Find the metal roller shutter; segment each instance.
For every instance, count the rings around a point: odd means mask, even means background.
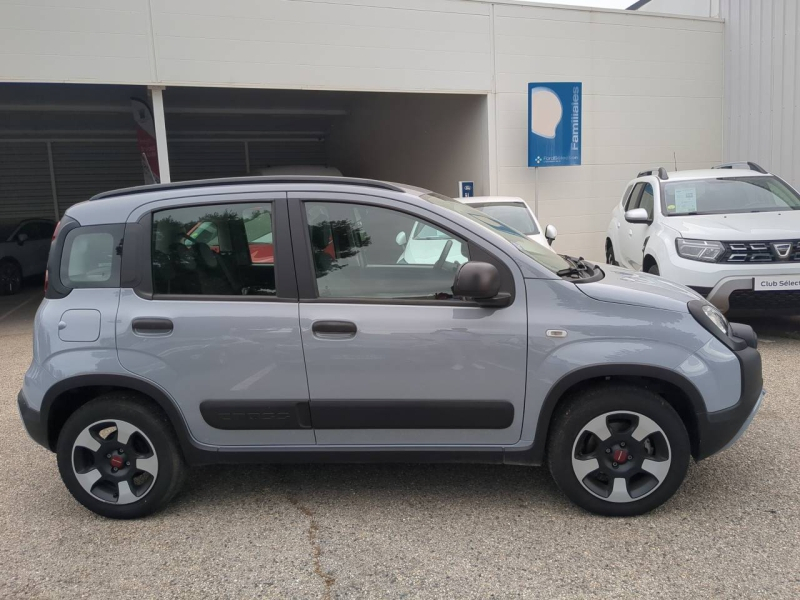
[[[266,141],[249,141],[250,168],[252,173],[261,168],[273,166],[300,165],[329,166],[335,167],[338,165],[327,165],[327,153],[324,141]]]
[[[245,176],[246,172],[244,143],[235,141],[172,141],[168,142],[171,179],[175,181],[183,181],[212,178]]]
[[[61,214],[71,205],[88,199],[99,192],[144,184],[143,170],[136,140],[129,141],[85,141],[53,142],[52,148],[59,209]]]
[[[0,141],[0,220],[15,220],[32,217],[54,218],[54,206],[50,180],[50,173],[46,142],[10,142]]]

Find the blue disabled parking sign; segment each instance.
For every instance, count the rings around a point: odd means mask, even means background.
[[[582,129],[582,84],[578,82],[553,82],[549,83],[530,83],[528,93],[528,167],[570,166],[581,164]]]

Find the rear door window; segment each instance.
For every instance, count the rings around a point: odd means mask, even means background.
[[[276,296],[275,268],[271,202],[181,207],[154,213],[152,235],[152,260],[153,292],[158,295],[191,296]]]

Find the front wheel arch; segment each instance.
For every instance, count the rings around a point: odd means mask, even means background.
[[[546,446],[557,407],[576,393],[588,387],[606,384],[611,381],[631,383],[651,389],[663,397],[676,411],[681,418],[689,434],[692,456],[696,458],[699,454],[700,435],[697,415],[705,412],[705,403],[699,390],[687,379],[674,371],[660,367],[647,365],[610,364],[585,367],[568,373],[555,383],[546,397],[539,414],[532,446],[526,464],[540,465],[544,463]]]

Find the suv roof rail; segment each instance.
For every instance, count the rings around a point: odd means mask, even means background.
[[[255,176],[198,180],[161,184],[153,184],[120,189],[103,192],[94,196],[89,200],[96,200],[153,191],[187,189],[231,185],[243,185],[263,183],[320,183],[369,187],[398,192],[406,192],[403,188],[396,185],[376,180],[363,179],[357,178],[316,176]]]
[[[657,174],[657,177],[662,180],[668,180],[669,177],[665,168],[659,167],[660,168],[648,170],[640,172],[637,177],[649,176],[652,175]]]
[[[762,174],[769,174],[764,168],[757,164],[753,162],[749,161],[741,161],[739,162],[735,162],[727,163],[715,166],[713,169],[727,169],[746,168],[750,170],[758,172]]]

